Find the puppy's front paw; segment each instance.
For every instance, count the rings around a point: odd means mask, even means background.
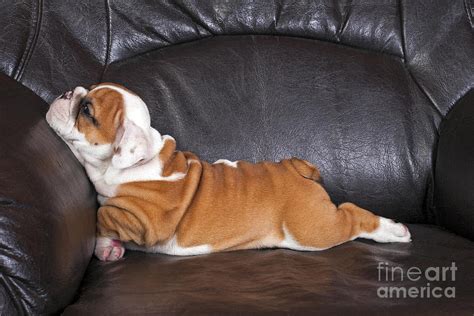
[[[125,253],[125,249],[122,245],[121,241],[105,237],[99,237],[96,239],[95,254],[98,259],[102,261],[115,261],[121,259]]]

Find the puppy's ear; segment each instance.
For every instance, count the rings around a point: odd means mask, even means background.
[[[147,159],[150,146],[150,137],[139,127],[131,121],[125,120],[122,126],[118,129],[117,139],[114,145],[114,154],[112,157],[112,166],[118,169],[124,169],[135,165],[143,160]]]

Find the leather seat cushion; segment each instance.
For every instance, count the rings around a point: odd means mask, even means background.
[[[428,314],[442,314],[450,310],[472,314],[472,298],[474,294],[473,243],[465,239],[431,225],[409,225],[413,235],[413,242],[409,244],[378,244],[371,241],[358,240],[321,252],[297,252],[283,249],[273,250],[252,250],[213,254],[193,257],[179,257],[128,251],[122,261],[106,263],[93,259],[85,278],[77,301],[65,310],[65,315],[108,314],[170,314],[179,313],[198,314],[259,313],[281,312],[285,313],[322,312],[351,313],[357,308],[358,313],[375,312],[389,314],[418,311]],[[454,282],[449,274],[445,282],[430,282],[423,276],[416,283],[405,278],[400,282],[400,273],[396,271],[394,281],[385,281],[383,271],[380,282],[377,268],[380,262],[393,267],[400,267],[406,272],[409,267],[417,267],[424,271],[430,267],[449,267],[454,261],[457,269]],[[456,299],[444,298],[379,298],[377,292],[379,287],[393,286],[398,287],[426,287],[429,282],[431,287],[455,287]]]

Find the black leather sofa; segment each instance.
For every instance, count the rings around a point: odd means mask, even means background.
[[[222,1],[92,1],[26,0],[22,1],[0,1],[0,191],[0,309],[3,315],[26,314],[130,315],[157,314],[388,314],[473,315],[474,303],[474,1],[466,0]],[[318,253],[273,250],[242,251],[193,257],[176,257],[127,251],[125,259],[110,264],[92,258],[95,239],[95,193],[78,162],[45,122],[44,116],[49,103],[59,94],[77,85],[88,85],[106,80],[123,84],[142,96],[150,108],[153,124],[160,132],[174,135],[180,149],[195,151],[203,159],[277,160],[296,155],[319,165],[328,191],[335,202],[351,201],[384,216],[408,223],[414,239],[411,244],[380,244],[361,239]],[[435,274],[445,266],[447,274],[445,280]],[[420,269],[419,279],[406,273]]]

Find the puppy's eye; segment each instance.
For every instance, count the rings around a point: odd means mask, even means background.
[[[81,111],[85,116],[89,117],[93,116],[92,115],[90,107],[90,103],[83,103],[81,107]]]

